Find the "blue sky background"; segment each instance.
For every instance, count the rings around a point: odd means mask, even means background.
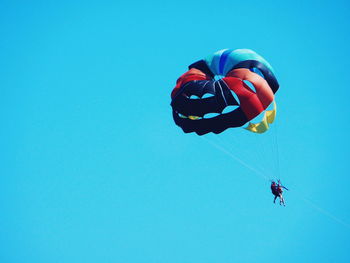
[[[345,1],[224,1],[217,3],[211,1],[134,1],[2,1],[0,9],[0,263],[82,262],[161,263],[268,262],[276,259],[285,262],[349,262],[350,220],[348,159],[350,155],[348,98],[350,77],[347,70],[350,57],[350,5]],[[231,129],[218,137],[206,136],[204,140],[193,134],[185,134],[173,123],[170,104],[170,93],[177,79],[191,63],[224,48],[250,48],[262,55],[274,66],[281,87],[277,95],[278,119],[271,132],[264,137],[252,138],[241,130]],[[291,190],[285,194],[287,208],[273,204],[268,181],[256,171],[262,168],[271,168],[263,173],[270,179],[278,175]],[[278,156],[275,145],[270,153],[271,138],[278,139]],[[255,153],[264,148],[263,157]]]

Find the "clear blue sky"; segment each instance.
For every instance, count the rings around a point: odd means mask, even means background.
[[[350,227],[349,156],[349,73],[347,69],[350,58],[350,5],[345,1],[224,1],[219,4],[214,1],[134,1],[2,1],[0,8],[0,262],[11,263],[85,262],[164,263],[270,262],[275,259],[284,262],[349,262]],[[258,147],[240,131],[230,130],[218,138],[208,136],[204,139],[192,134],[185,134],[173,123],[170,104],[170,93],[178,76],[185,72],[189,64],[223,48],[250,48],[262,55],[274,66],[281,87],[277,95],[278,119],[274,128],[278,142],[279,158],[267,153],[261,159],[253,157]],[[285,194],[288,207],[273,204],[268,181],[252,170],[278,160],[280,167],[279,175],[291,190]],[[248,168],[209,142],[228,148],[231,154],[247,164]],[[273,173],[267,172],[267,177],[275,177]]]

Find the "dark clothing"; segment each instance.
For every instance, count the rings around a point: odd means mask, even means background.
[[[273,195],[278,196],[279,194],[278,188],[276,184],[274,183],[272,183],[271,186],[271,190]]]

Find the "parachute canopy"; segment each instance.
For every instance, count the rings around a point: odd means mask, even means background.
[[[178,79],[176,85],[171,94],[172,99],[171,104],[173,111],[173,116],[175,123],[183,129],[185,133],[194,132],[201,135],[211,132],[216,133],[220,133],[229,128],[236,127],[241,127],[255,118],[264,111],[262,122],[255,124],[251,123],[245,128],[250,131],[257,133],[262,133],[266,131],[275,118],[276,112],[276,105],[274,101],[274,94],[278,91],[279,85],[275,77],[273,69],[269,63],[262,57],[253,51],[248,49],[239,49],[235,50],[225,49],[217,52],[205,59],[197,61],[189,66],[189,70]],[[274,106],[272,110],[265,111],[272,102]],[[233,109],[228,112],[227,109]]]

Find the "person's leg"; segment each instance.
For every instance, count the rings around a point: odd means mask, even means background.
[[[285,202],[283,197],[281,193],[280,195],[280,205],[284,204],[283,205],[285,206]]]
[[[275,195],[273,203],[274,201],[274,204],[277,198],[277,195]]]

